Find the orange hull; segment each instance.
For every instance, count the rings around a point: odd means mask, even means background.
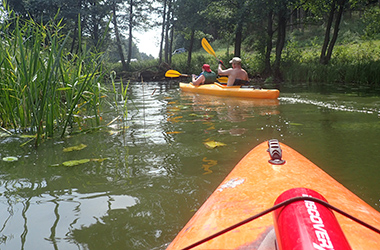
[[[380,228],[380,213],[363,201],[326,173],[300,154],[288,146],[281,144],[282,157],[287,162],[282,165],[273,165],[268,162],[269,156],[267,142],[257,146],[244,157],[180,232],[167,249],[181,249],[267,209],[272,207],[277,197],[286,190],[297,187],[303,187],[315,190],[325,197],[330,204],[377,228]],[[203,244],[193,249],[257,249],[268,241],[264,238],[275,237],[273,231],[273,214],[268,214]],[[380,235],[335,212],[337,219],[352,249],[357,250],[380,249]],[[274,240],[269,244],[266,249],[275,249]]]
[[[217,95],[219,96],[236,97],[252,98],[259,99],[278,99],[280,92],[276,89],[264,89],[242,88],[239,86],[233,86],[229,87],[216,83],[212,84],[208,84],[197,86],[192,85],[194,84],[188,83],[180,83],[180,87],[182,91],[202,94]]]

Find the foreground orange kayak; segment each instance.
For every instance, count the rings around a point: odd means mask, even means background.
[[[236,97],[240,97],[260,99],[278,99],[280,92],[276,89],[257,89],[245,87],[237,86],[228,86],[222,85],[218,83],[210,84],[206,84],[198,86],[195,86],[191,83],[180,83],[180,87],[182,91],[203,94],[216,95],[221,96]]]
[[[243,158],[179,233],[166,249],[183,249],[205,238],[272,207],[277,203],[287,199],[286,195],[294,191],[299,192],[306,192],[320,200],[326,199],[329,204],[376,228],[380,228],[380,213],[366,203],[303,156],[288,146],[281,144],[276,140],[262,143],[253,149]],[[315,249],[319,250],[328,249],[352,249],[357,250],[380,249],[380,235],[374,231],[320,204],[305,200],[292,203],[256,219],[197,246],[193,249],[293,249]],[[299,226],[289,225],[293,223],[310,223],[311,232],[310,237],[304,234],[304,229],[296,231]],[[302,248],[297,246],[310,239],[311,247]],[[306,210],[305,214],[301,214],[301,209]],[[284,230],[281,226],[291,226]],[[312,243],[313,237],[318,240]],[[299,194],[295,196],[310,196]],[[314,193],[321,196],[316,197]]]

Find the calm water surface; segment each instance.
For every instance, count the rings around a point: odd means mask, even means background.
[[[300,152],[379,211],[380,187],[380,97],[341,90],[332,92],[328,90],[307,88],[283,90],[279,100],[249,100],[196,95],[183,93],[178,88],[178,84],[142,83],[130,86],[127,129],[123,134],[123,124],[117,119],[108,125],[119,114],[112,108],[103,118],[103,127],[99,130],[72,136],[64,139],[47,141],[36,150],[27,146],[20,147],[27,139],[15,137],[0,137],[0,157],[16,156],[20,159],[16,162],[0,162],[0,249],[164,249],[201,205],[244,155],[255,146],[265,140],[276,138]],[[81,159],[107,159],[101,162],[93,161],[73,167],[52,166],[67,161]],[[80,144],[88,145],[82,151],[63,152],[64,148]],[[225,146],[208,149],[204,143],[210,141],[222,142]]]

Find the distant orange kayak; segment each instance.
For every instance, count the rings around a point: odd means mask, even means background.
[[[182,91],[204,94],[233,97],[240,97],[260,99],[276,99],[279,97],[280,91],[276,89],[257,89],[245,87],[237,86],[228,86],[222,85],[218,83],[210,84],[206,84],[198,86],[195,86],[191,83],[180,83],[180,87]]]
[[[376,228],[380,229],[380,213],[366,203],[303,156],[288,146],[275,140],[262,143],[253,149],[242,159],[178,234],[167,249],[182,249],[207,237],[272,207],[277,203],[287,199],[287,195],[292,192],[300,192],[297,197],[304,192],[311,192],[306,195],[322,199],[326,199],[329,204]],[[314,249],[318,250],[329,249],[348,249],[359,250],[380,249],[380,235],[374,231],[320,204],[305,200],[295,202],[241,226],[195,247],[192,249],[264,249],[268,250],[283,249]],[[299,226],[289,226],[293,223],[303,223],[311,231],[310,235],[305,235],[304,230]],[[301,248],[297,246],[309,240],[312,247]]]

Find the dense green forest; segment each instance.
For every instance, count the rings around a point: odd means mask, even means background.
[[[103,83],[118,81],[155,80],[164,79],[165,70],[175,69],[184,73],[199,73],[202,63],[208,63],[216,70],[218,59],[228,62],[233,55],[241,57],[252,81],[291,84],[295,82],[335,83],[374,86],[380,86],[380,4],[378,0],[176,0],[153,1],[149,0],[13,0],[3,2],[0,18],[0,34],[2,38],[0,49],[0,134],[31,133],[36,146],[43,140],[52,136],[58,130],[61,136],[89,127],[95,128],[101,125],[101,104],[110,101],[104,97],[120,96],[126,104],[126,89],[107,88]],[[156,27],[161,28],[160,51],[158,59],[139,52],[134,37],[135,33]],[[218,55],[214,57],[203,50],[200,41],[206,37]],[[126,105],[121,107],[114,103],[121,117],[126,117]],[[175,54],[171,53],[178,48],[185,48],[187,53]]]
[[[197,58],[196,52],[201,49],[200,39],[204,37],[210,41],[216,51],[220,51],[222,57],[241,56],[251,77],[257,76],[282,80],[348,81],[378,84],[379,75],[372,75],[378,71],[379,46],[376,42],[380,32],[380,2],[376,0],[220,0],[161,0],[157,1],[145,0],[58,0],[54,1],[36,0],[14,0],[8,2],[5,13],[12,11],[22,18],[27,19],[32,18],[35,22],[46,23],[51,19],[62,20],[62,33],[71,32],[66,46],[69,53],[76,53],[80,47],[79,42],[87,42],[88,47],[96,47],[98,51],[105,52],[107,61],[111,63],[121,62],[122,66],[111,66],[119,71],[135,71],[162,65],[184,69],[188,72],[199,69],[199,62],[205,57]],[[134,34],[154,27],[161,27],[161,34],[159,58],[153,62],[140,63],[143,60],[152,60],[153,56],[138,52]],[[353,63],[357,65],[356,71],[371,75],[362,80],[352,78],[326,79],[317,77],[327,68],[332,70],[336,64],[346,68],[348,72],[352,72]],[[187,51],[185,59],[176,60],[177,55],[172,55],[173,50],[184,47]],[[77,32],[78,24],[82,27],[80,33]],[[140,62],[133,66],[135,59]],[[347,46],[343,50],[340,45]],[[336,75],[336,70],[330,75]]]

